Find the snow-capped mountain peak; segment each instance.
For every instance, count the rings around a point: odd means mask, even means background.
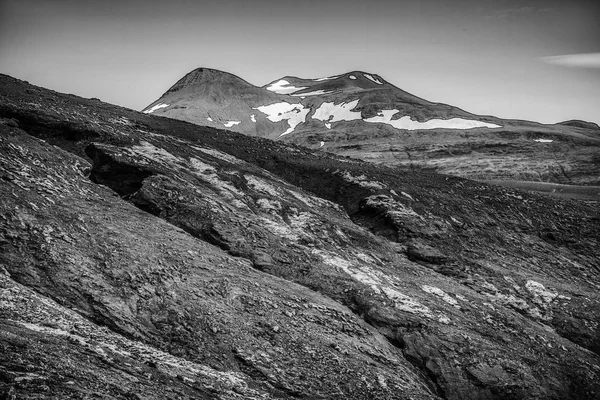
[[[185,75],[159,99],[147,107],[144,112],[232,130],[251,135],[276,138],[310,132],[331,135],[336,132],[359,131],[363,133],[373,131],[411,131],[415,130],[499,128],[498,120],[490,117],[479,117],[454,107],[429,102],[408,93],[389,83],[377,74],[357,70],[337,75],[309,79],[292,76],[284,76],[261,87],[257,87],[234,75],[208,68],[199,68]]]

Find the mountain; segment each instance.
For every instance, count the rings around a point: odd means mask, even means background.
[[[474,116],[454,107],[431,103],[403,91],[390,84],[377,75],[357,71],[337,76],[315,79],[304,79],[293,77],[284,77],[259,88],[233,75],[220,71],[200,67],[184,76],[159,99],[144,109],[144,113],[167,116],[203,125],[229,128],[237,132],[275,139],[292,134],[315,130],[339,130],[349,126],[362,129],[371,129],[386,125],[393,129],[410,130],[426,130],[438,128],[452,128],[461,129],[477,127],[498,128],[496,124],[484,122],[487,118]]]
[[[150,115],[89,99],[58,93],[0,74],[0,394],[3,398],[206,399],[588,399],[600,398],[600,216],[595,203],[552,198],[413,168],[382,166],[285,143]],[[234,80],[240,93],[250,89],[243,81]]]
[[[231,74],[200,67],[186,75],[157,100],[144,109],[144,113],[179,119],[201,125],[227,129],[249,135],[269,138],[381,164],[428,167],[442,173],[562,195],[600,199],[600,129],[593,123],[570,121],[553,125],[545,125],[533,122],[474,115],[452,106],[427,101],[401,90],[378,75],[359,71],[317,79],[304,79],[287,76],[259,88]]]

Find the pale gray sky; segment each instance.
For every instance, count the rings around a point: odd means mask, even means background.
[[[337,0],[333,1],[235,0],[208,1],[174,0],[165,2],[110,0],[0,0],[0,72],[55,90],[91,97],[139,110],[156,99],[184,74],[197,67],[210,67],[233,73],[256,85],[262,85],[282,76],[321,77],[358,69],[375,73],[404,90],[429,100],[452,104],[471,112],[551,123],[569,119],[581,119],[600,123],[600,2],[588,1],[483,0],[381,1]]]

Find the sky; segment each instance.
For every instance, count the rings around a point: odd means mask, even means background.
[[[183,75],[198,67],[216,68],[234,74],[259,87],[286,75],[315,78],[359,70],[377,74],[402,89],[427,100],[455,105],[472,113],[551,123],[572,119],[580,119],[600,123],[600,1],[568,0],[407,0],[403,1],[377,0],[306,0],[300,1],[278,0],[174,0],[159,2],[144,0],[0,0],[0,72],[58,91],[99,98],[104,101],[139,110],[156,100]]]

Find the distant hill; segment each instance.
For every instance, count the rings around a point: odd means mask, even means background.
[[[600,138],[597,133],[598,125],[581,121],[569,121],[554,125],[476,115],[452,106],[428,101],[401,90],[377,74],[355,71],[328,77],[309,79],[285,76],[259,88],[232,74],[208,68],[198,68],[182,78],[157,100],[144,109],[145,113],[179,119],[200,125],[227,129],[249,135],[269,138],[381,164],[427,167],[442,173],[482,180],[547,182],[575,185],[600,185]]]
[[[568,121],[560,122],[559,125],[562,125],[575,127],[589,129],[596,130],[600,130],[600,126],[597,124],[580,120],[570,120]]]

